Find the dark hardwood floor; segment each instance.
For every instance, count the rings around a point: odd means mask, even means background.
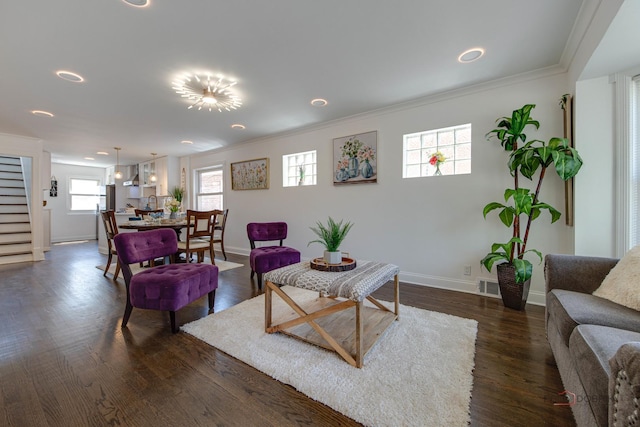
[[[0,266],[0,425],[7,426],[294,426],[351,426],[357,423],[198,340],[184,333],[171,334],[168,313],[135,309],[126,329],[120,327],[125,301],[125,288],[122,278],[115,282],[94,267],[105,262],[106,257],[98,254],[96,241],[86,243],[54,245],[43,262]],[[544,308],[529,305],[523,313],[503,308],[500,300],[406,284],[401,284],[401,304],[477,319],[479,323],[471,409],[472,426],[575,426],[569,407],[552,405],[561,400],[557,395],[563,388],[544,331]],[[220,311],[259,294],[256,283],[250,279],[247,257],[229,254],[229,260],[244,263],[244,267],[220,273],[214,310]],[[177,312],[177,320],[180,325],[207,315],[206,297]],[[392,287],[388,284],[375,294],[383,299],[391,299]]]

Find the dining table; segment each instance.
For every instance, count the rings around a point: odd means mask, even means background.
[[[144,231],[156,229],[167,228],[173,229],[176,232],[179,242],[180,238],[181,230],[188,226],[186,219],[164,219],[142,220],[132,220],[124,223],[118,226],[120,228],[140,231]]]

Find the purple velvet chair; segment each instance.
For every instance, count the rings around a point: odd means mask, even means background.
[[[258,278],[258,288],[262,289],[262,274],[281,267],[300,262],[300,251],[289,247],[283,246],[283,241],[287,236],[287,224],[284,222],[270,222],[268,223],[251,223],[247,224],[247,232],[251,247],[250,257],[251,275],[252,279],[257,272]],[[265,246],[256,248],[255,241],[275,241],[279,240],[279,246]]]
[[[212,311],[214,307],[215,291],[218,286],[218,267],[210,264],[167,264],[146,269],[133,275],[131,270],[130,265],[157,258],[170,258],[173,262],[177,249],[177,235],[173,229],[157,229],[148,231],[133,233],[121,233],[113,237],[127,289],[127,301],[122,323],[122,327],[126,326],[132,311],[132,307],[166,311],[170,312],[171,329],[174,334],[177,330],[174,312],[208,293],[209,310]]]

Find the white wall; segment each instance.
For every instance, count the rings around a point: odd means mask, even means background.
[[[58,197],[51,197],[46,192],[47,207],[51,209],[51,238],[52,242],[69,241],[91,239],[96,239],[96,215],[94,212],[90,213],[83,213],[71,212],[69,209],[70,203],[68,190],[69,178],[77,178],[98,179],[104,184],[105,169],[101,168],[52,163],[51,174],[55,176],[58,182]]]
[[[616,244],[615,210],[616,196],[614,174],[616,149],[614,139],[614,87],[606,76],[604,77],[577,82],[576,86],[575,123],[575,146],[579,151],[584,163],[582,170],[575,180],[575,254],[584,255],[614,257]]]
[[[230,209],[225,246],[230,251],[249,253],[249,244],[246,234],[246,223],[254,221],[286,221],[289,225],[289,236],[285,243],[302,251],[302,257],[308,259],[321,255],[322,247],[306,245],[314,237],[308,227],[329,217],[352,221],[356,224],[340,248],[358,259],[380,260],[396,264],[401,268],[401,281],[475,292],[477,277],[496,277],[480,269],[479,261],[489,250],[492,242],[507,242],[511,232],[501,224],[496,215],[483,220],[482,209],[489,201],[501,201],[505,187],[513,185],[506,166],[507,156],[498,143],[485,141],[485,134],[495,127],[495,120],[528,103],[537,104],[532,116],[541,122],[541,130],[528,136],[548,140],[551,136],[562,136],[562,112],[558,104],[560,96],[568,91],[566,74],[559,74],[521,82],[480,88],[435,100],[418,102],[334,122],[310,129],[255,141],[231,148],[190,156],[191,170],[225,162],[225,207]],[[472,122],[472,174],[431,178],[402,179],[402,134],[461,124]],[[378,184],[333,186],[332,139],[373,130],[378,130]],[[270,158],[270,190],[230,191],[229,163],[261,157]],[[318,186],[282,188],[282,155],[316,149],[318,161]],[[571,253],[573,249],[573,231],[561,220],[550,226],[548,216],[544,214],[533,226],[529,245],[545,253]],[[542,200],[561,210],[564,206],[564,185],[556,175],[548,174],[541,196]],[[544,302],[543,269],[535,264],[534,277],[529,301],[539,303]],[[464,265],[472,265],[472,276],[464,276]]]

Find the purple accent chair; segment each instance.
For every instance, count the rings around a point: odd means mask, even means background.
[[[177,235],[173,229],[156,229],[148,231],[132,233],[120,233],[114,237],[114,242],[125,280],[127,291],[127,301],[122,323],[122,327],[126,326],[132,311],[132,307],[166,311],[170,312],[171,329],[174,334],[177,330],[174,312],[208,293],[209,310],[212,311],[214,307],[215,291],[218,286],[218,267],[210,264],[166,264],[142,270],[133,276],[130,265],[157,258],[168,258],[174,261],[177,250]]]
[[[283,246],[283,241],[287,236],[287,224],[284,222],[270,222],[268,223],[251,223],[247,224],[247,232],[251,247],[250,257],[251,275],[252,279],[257,272],[258,278],[258,288],[262,290],[262,277],[263,273],[292,264],[300,262],[300,251],[289,247]],[[279,240],[279,246],[265,246],[256,248],[255,241],[275,241]]]

